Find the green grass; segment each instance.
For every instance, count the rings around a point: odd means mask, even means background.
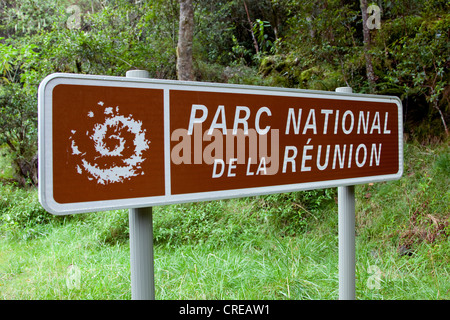
[[[309,299],[314,298],[325,299],[332,298],[335,293],[335,287],[328,291],[323,289],[328,287],[332,284],[337,284],[335,260],[333,250],[329,250],[327,243],[310,238],[297,238],[280,241],[268,239],[271,244],[266,248],[254,248],[243,243],[240,247],[234,246],[217,248],[213,250],[205,246],[186,246],[175,248],[171,250],[162,250],[157,256],[156,263],[157,273],[161,276],[156,282],[157,287],[156,294],[163,299]]]
[[[71,223],[60,227],[55,227],[52,232],[37,239],[16,241],[3,241],[1,246],[0,287],[0,298],[5,299],[123,299],[127,292],[129,284],[129,277],[128,254],[123,246],[101,246],[97,239],[98,234],[93,233],[82,224],[75,224]],[[71,290],[67,284],[70,274],[70,265],[78,267],[81,272],[80,286]]]
[[[207,245],[183,245],[172,248],[165,246],[155,246],[155,275],[156,295],[159,299],[335,299],[337,285],[336,248],[328,248],[328,241],[318,241],[312,237],[277,240],[268,238],[267,248],[256,248],[243,243],[239,246],[222,246],[213,248]],[[62,227],[47,237],[33,240],[23,241],[18,245],[13,242],[2,242],[1,253],[0,299],[130,299],[129,250],[126,243],[112,246],[100,244],[89,232],[73,225]],[[69,289],[67,283],[72,264],[80,270],[80,286]]]
[[[157,299],[338,299],[338,245],[336,189],[304,192],[192,204],[164,206],[154,208],[154,223],[155,287]],[[450,203],[450,160],[448,144],[429,146],[406,144],[405,149],[405,170],[403,178],[397,181],[356,186],[356,295],[358,299],[450,299],[450,243],[449,239]],[[80,214],[66,217],[54,217],[46,213],[38,204],[36,190],[22,190],[10,185],[1,185],[0,190],[0,299],[131,299],[128,230],[128,212],[124,211]]]
[[[5,151],[5,147],[1,146],[0,147],[0,180],[5,180],[12,179],[14,174],[14,172],[11,163],[12,163],[11,158],[11,156]]]

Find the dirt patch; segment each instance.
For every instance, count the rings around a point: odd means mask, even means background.
[[[397,249],[400,255],[413,255],[414,246],[425,241],[428,243],[433,243],[444,240],[449,237],[450,231],[449,225],[450,217],[450,212],[440,217],[427,213],[428,202],[424,202],[422,206],[416,209],[411,216],[408,224],[404,230],[400,231],[400,241]]]

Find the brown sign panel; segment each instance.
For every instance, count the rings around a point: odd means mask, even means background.
[[[60,214],[206,200],[301,190],[397,179],[401,177],[403,164],[402,151],[401,102],[394,97],[358,95],[245,86],[109,77],[54,74],[44,80],[39,89],[39,111],[40,201],[51,213]]]
[[[172,194],[179,194],[305,183],[394,174],[399,171],[398,107],[396,103],[345,101],[330,98],[323,99],[288,96],[183,91],[174,90],[170,92],[171,128],[179,128],[180,133],[184,129],[187,134],[179,136],[172,133],[171,146],[171,160],[176,160],[179,152],[187,149],[186,156],[179,156],[179,161],[171,162],[171,185]],[[194,120],[192,133],[188,132],[189,126]],[[200,120],[206,113],[206,119]]]
[[[144,89],[58,84],[53,90],[53,105],[52,114],[54,135],[52,140],[53,150],[53,192],[54,200],[59,203],[86,202],[91,201],[158,196],[164,195],[164,160],[162,156],[164,152],[163,125],[163,89]]]

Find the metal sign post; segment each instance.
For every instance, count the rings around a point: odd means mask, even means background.
[[[143,208],[137,208],[129,209],[129,222],[130,244],[131,289],[133,300],[155,300],[154,273],[153,242],[152,207],[145,207]],[[126,77],[139,78],[148,78],[148,72],[143,70],[131,70],[126,73]]]
[[[132,300],[155,300],[154,275],[153,242],[152,213],[152,207],[145,208],[129,209],[130,256],[131,284]]]
[[[338,187],[338,216],[339,250],[339,300],[355,300],[355,200],[354,185],[350,186],[346,186]],[[336,92],[341,92],[352,93],[352,88],[348,87],[341,87],[336,88]]]
[[[339,300],[355,300],[355,199],[354,186],[345,186],[343,187],[338,187],[338,221],[339,243]]]

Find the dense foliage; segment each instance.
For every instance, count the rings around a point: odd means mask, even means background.
[[[328,90],[347,85],[353,87],[355,92],[397,95],[403,100],[405,133],[415,139],[445,138],[448,134],[447,124],[450,119],[449,97],[450,33],[449,3],[444,0],[421,1],[417,0],[381,1],[374,2],[380,9],[380,26],[370,30],[370,43],[365,43],[360,2],[344,0],[239,0],[217,1],[195,0],[194,69],[196,80]],[[37,87],[45,76],[54,72],[65,72],[124,76],[128,69],[146,69],[153,78],[176,79],[176,53],[178,30],[179,5],[177,0],[77,0],[1,0],[0,5],[0,148],[12,154],[17,180],[22,184],[36,183],[36,162]],[[366,56],[370,54],[375,80],[374,85],[368,82],[366,70]]]

